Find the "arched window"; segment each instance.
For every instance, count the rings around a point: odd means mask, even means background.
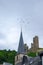
[[[17,55],[17,59],[18,61],[18,57]]]

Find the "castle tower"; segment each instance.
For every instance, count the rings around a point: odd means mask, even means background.
[[[39,47],[39,41],[38,36],[35,36],[33,39],[34,48],[38,49]]]
[[[38,36],[35,36],[33,39],[33,50],[36,52],[38,50],[39,46],[39,40]]]
[[[25,51],[24,50],[24,43],[22,34],[22,30],[21,29],[20,39],[18,49],[17,55],[15,57],[15,65],[21,65],[23,56],[24,56]]]
[[[35,36],[33,39],[33,43],[31,43],[31,50],[32,52],[36,52],[38,50],[39,46],[39,40],[38,36]]]

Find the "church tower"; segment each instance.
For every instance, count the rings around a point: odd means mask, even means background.
[[[25,51],[24,48],[24,43],[22,33],[22,29],[21,31],[19,43],[17,55],[15,57],[15,65],[21,65],[23,56],[24,56]]]

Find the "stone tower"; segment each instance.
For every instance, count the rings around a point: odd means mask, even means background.
[[[39,46],[39,40],[38,36],[35,36],[33,39],[33,43],[31,43],[31,50],[32,52],[36,52],[38,50]]]
[[[39,41],[38,36],[35,36],[33,39],[34,48],[38,49],[39,47]]]
[[[24,56],[25,51],[24,48],[24,43],[22,33],[22,31],[21,31],[19,43],[17,55],[15,57],[15,65],[21,65],[23,56]]]

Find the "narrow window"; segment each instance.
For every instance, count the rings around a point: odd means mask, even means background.
[[[17,59],[18,61],[18,57],[17,55]]]

